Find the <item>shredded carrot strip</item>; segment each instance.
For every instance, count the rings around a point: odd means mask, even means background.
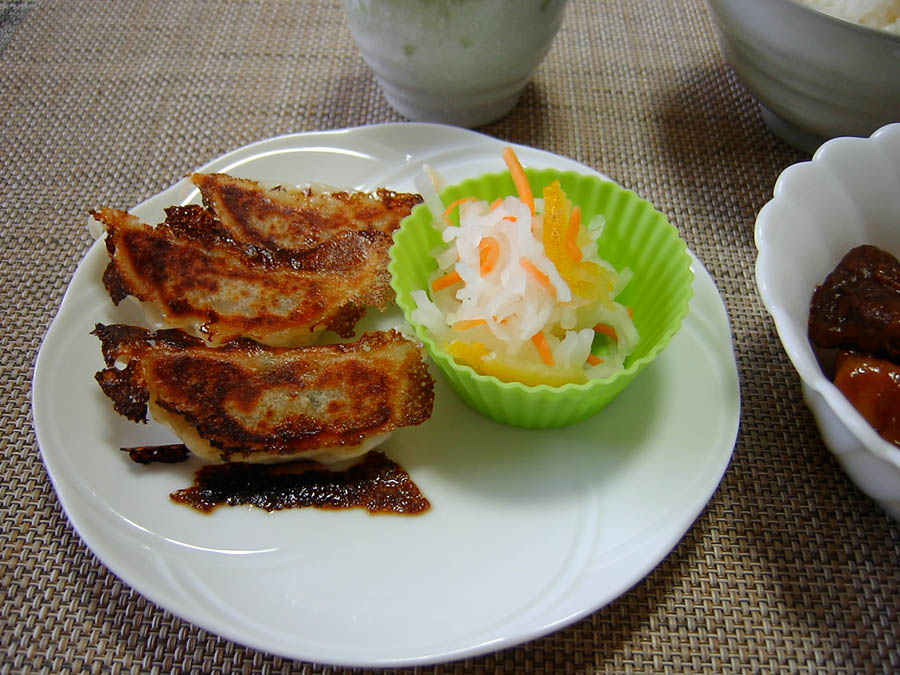
[[[508,216],[504,216],[504,218],[502,219],[512,222],[517,222],[517,218],[514,216],[510,216],[512,215]]]
[[[474,197],[463,197],[452,202],[445,210],[443,216],[443,220],[449,225],[451,225],[450,215],[454,209],[463,203],[474,201]]]
[[[580,262],[583,254],[577,243],[577,238],[581,223],[581,210],[579,206],[575,205],[572,209],[569,223],[565,235],[564,243],[567,254],[576,262]]]
[[[629,315],[629,317],[633,319],[634,313],[633,309],[631,306],[627,306],[626,308]]]
[[[503,203],[504,199],[503,197],[499,197],[493,201],[490,206],[490,210],[493,210],[500,206]]]
[[[552,366],[554,365],[553,356],[544,334],[539,330],[531,339],[545,364]]]
[[[600,358],[593,354],[589,354],[587,358],[587,363],[592,366],[595,366],[603,363],[603,359]]]
[[[480,318],[479,319],[461,320],[454,322],[452,326],[454,330],[461,331],[465,331],[480,325],[487,325],[486,319]]]
[[[554,298],[556,297],[556,290],[548,276],[533,264],[528,258],[524,256],[520,258],[520,263],[524,269],[536,279],[541,285],[545,287]]]
[[[578,229],[581,224],[581,207],[577,205],[573,205],[570,220],[569,226],[570,230],[569,236],[574,239]],[[570,231],[574,229],[574,234]]]
[[[462,279],[457,271],[454,270],[446,274],[435,279],[432,283],[432,290],[436,292],[446,288],[462,281]]]
[[[533,217],[535,214],[535,207],[533,195],[527,176],[512,147],[507,146],[503,151],[502,156],[512,176],[514,184],[521,200],[528,205]]]
[[[614,327],[611,325],[603,323],[597,323],[594,327],[594,331],[608,336],[614,340],[618,342],[617,334]]]
[[[487,236],[482,238],[479,243],[480,263],[480,273],[482,277],[487,276],[494,268],[500,256],[500,244],[497,239]]]

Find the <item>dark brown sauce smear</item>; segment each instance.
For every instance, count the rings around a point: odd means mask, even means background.
[[[196,472],[194,484],[190,487],[178,490],[170,495],[171,500],[207,513],[221,505],[252,505],[270,512],[289,508],[310,507],[329,509],[364,508],[371,513],[413,515],[422,513],[430,508],[430,503],[401,466],[380,452],[369,452],[359,463],[343,471],[331,471],[321,465],[307,462],[294,462],[270,465],[242,463],[230,463],[204,466]]]
[[[121,448],[122,452],[127,452],[132,461],[142,464],[161,463],[177,463],[185,461],[188,459],[190,452],[184,444],[170,444],[168,445],[142,446]]]

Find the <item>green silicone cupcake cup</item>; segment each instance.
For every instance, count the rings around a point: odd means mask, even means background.
[[[570,172],[525,169],[536,198],[546,185],[557,179],[571,202],[580,206],[584,223],[601,213],[607,221],[598,243],[599,254],[619,271],[630,267],[633,277],[617,300],[633,309],[635,322],[641,341],[625,363],[624,370],[605,379],[578,384],[529,386],[480,374],[468,366],[461,365],[437,345],[425,327],[410,318],[416,306],[410,292],[428,288],[428,277],[438,266],[430,253],[442,243],[439,232],[432,227],[432,214],[423,203],[414,208],[394,236],[389,265],[398,306],[453,390],[470,406],[497,422],[528,428],[550,428],[576,423],[598,413],[662,352],[680,328],[689,308],[693,279],[690,256],[676,229],[649,202],[612,182],[597,177]],[[499,197],[517,194],[509,171],[470,179],[445,189],[440,196],[446,205],[461,197],[473,197],[490,202]]]

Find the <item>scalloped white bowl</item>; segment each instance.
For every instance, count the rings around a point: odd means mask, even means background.
[[[785,350],[801,378],[802,393],[817,422],[823,440],[858,487],[875,500],[894,517],[900,520],[900,448],[882,439],[831,382],[820,367],[806,334],[812,292],[852,247],[865,243],[876,245],[900,257],[900,122],[882,127],[869,138],[842,137],[825,142],[809,161],[789,166],[775,183],[774,196],[759,212],[755,225],[757,285],[765,306],[773,318]]]

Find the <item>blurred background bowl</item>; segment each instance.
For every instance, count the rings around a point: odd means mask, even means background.
[[[882,439],[824,374],[808,338],[809,306],[815,286],[820,285],[848,251],[860,244],[872,244],[900,257],[900,124],[890,124],[876,132],[871,138],[836,138],[823,144],[810,161],[793,165],[783,172],[775,184],[774,197],[758,213],[755,234],[758,251],[756,274],[760,294],[775,323],[781,341],[801,380],[801,391],[818,424],[822,438],[855,483],[896,518],[900,519],[900,448]]]
[[[389,103],[397,112],[413,121],[434,122],[466,127],[481,126],[502,117],[514,107],[522,91],[547,53],[561,25],[567,0],[392,0],[342,0],[351,32],[366,63],[370,66]]]
[[[430,274],[438,267],[432,253],[442,242],[440,233],[432,227],[433,216],[425,204],[417,205],[395,234],[389,267],[399,308],[455,392],[470,406],[495,421],[526,428],[550,428],[572,424],[597,414],[666,348],[688,314],[694,276],[687,247],[665,215],[632,192],[600,177],[567,171],[525,169],[535,196],[553,181],[558,179],[567,197],[581,208],[584,223],[601,213],[606,221],[598,243],[599,255],[619,271],[629,268],[634,275],[616,300],[633,309],[633,319],[641,339],[619,372],[609,377],[577,384],[529,386],[478,373],[469,366],[460,364],[434,340],[426,327],[411,318],[416,305],[410,294],[415,290],[428,288]],[[442,190],[441,198],[446,205],[466,196],[486,201],[517,194],[509,171],[472,178]]]
[[[900,35],[836,17],[789,0],[706,0],[715,22],[720,46],[724,56],[760,104],[764,120],[772,132],[788,143],[811,154],[824,140],[840,136],[868,136],[885,124],[900,121]]]

